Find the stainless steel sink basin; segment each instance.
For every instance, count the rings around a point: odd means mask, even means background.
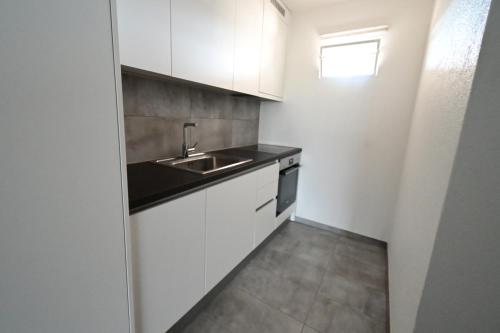
[[[249,159],[231,156],[227,156],[216,154],[202,154],[202,155],[193,157],[167,160],[160,160],[156,163],[200,174],[206,174],[235,167],[253,161]]]

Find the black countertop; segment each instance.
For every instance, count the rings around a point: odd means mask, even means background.
[[[157,205],[183,196],[213,185],[252,170],[258,168],[268,165],[279,159],[299,153],[303,150],[299,148],[259,144],[250,146],[220,150],[212,152],[231,156],[235,156],[254,159],[253,161],[237,167],[205,175],[197,174],[150,162],[131,164],[127,166],[129,202],[129,211],[131,215]]]

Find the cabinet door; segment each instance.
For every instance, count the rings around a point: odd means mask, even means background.
[[[206,238],[206,291],[209,291],[219,282],[239,263],[250,253],[253,248],[256,191],[255,173],[250,173],[207,189]]]
[[[179,78],[232,90],[233,83],[234,61],[235,0],[172,0],[172,75]]]
[[[170,31],[170,0],[117,0],[117,9],[119,37],[120,60],[121,64],[132,67],[153,72],[167,75],[171,75],[171,54]]]
[[[157,333],[166,331],[192,307],[204,294],[205,264],[204,260],[205,242],[205,213],[206,191],[201,191],[131,216],[131,220],[134,292],[137,325],[137,331],[145,333],[152,332]]]
[[[285,10],[285,17],[275,6],[270,0],[266,0],[264,11],[263,33],[260,74],[260,85],[259,89],[261,93],[278,97],[283,97],[283,84],[285,64],[286,49],[287,29],[286,15],[290,15]]]
[[[254,247],[258,246],[275,230],[276,224],[276,200],[273,199],[264,206],[259,208],[256,213],[255,228],[255,232]]]
[[[234,72],[234,85],[233,90],[254,95],[258,95],[259,89],[259,82],[260,60],[262,37],[263,16],[264,8],[264,0],[237,0],[236,17],[235,55]]]

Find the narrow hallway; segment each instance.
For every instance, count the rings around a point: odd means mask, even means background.
[[[386,301],[387,297],[386,260],[386,250],[383,244],[368,239],[352,238],[294,222],[290,222],[271,238],[222,291],[194,320],[184,331],[185,333],[208,332],[234,333],[241,332],[281,332],[312,333],[349,332],[353,333],[374,332],[386,332],[387,316]]]

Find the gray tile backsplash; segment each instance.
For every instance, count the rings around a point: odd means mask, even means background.
[[[192,121],[198,123],[198,127],[191,130],[191,138],[193,143],[198,142],[198,151],[204,151],[255,144],[258,140],[260,100],[249,97],[238,97],[223,93],[190,86],[180,83],[163,81],[135,76],[123,73],[122,77],[126,135],[127,157],[127,163],[133,163],[179,155],[182,142],[182,126],[184,122]]]
[[[231,144],[233,147],[247,145],[248,143],[252,144],[253,143],[257,143],[258,139],[258,134],[259,124],[258,120],[242,120],[232,119],[232,140]]]

